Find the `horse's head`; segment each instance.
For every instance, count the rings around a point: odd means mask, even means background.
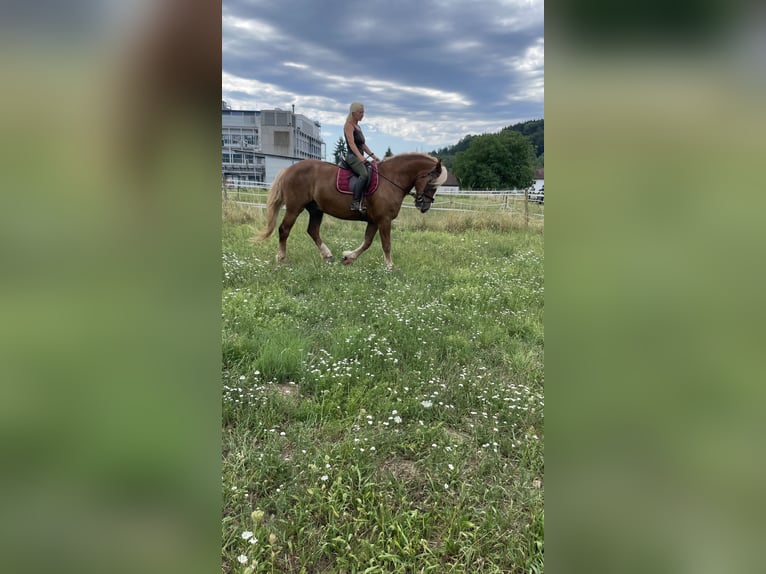
[[[431,208],[437,188],[445,182],[447,178],[447,169],[441,163],[439,158],[435,167],[430,171],[420,175],[416,181],[415,186],[416,191],[415,196],[415,205],[423,214]]]

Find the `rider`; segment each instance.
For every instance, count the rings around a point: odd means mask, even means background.
[[[348,152],[346,157],[346,161],[352,170],[358,177],[353,190],[353,201],[351,205],[351,210],[363,212],[360,201],[364,192],[367,188],[369,177],[365,162],[365,153],[376,161],[380,160],[365,143],[365,138],[359,124],[364,115],[364,104],[354,101],[350,106],[350,110],[344,126],[344,135]]]

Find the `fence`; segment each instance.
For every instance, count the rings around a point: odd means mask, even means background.
[[[432,211],[481,212],[507,211],[513,213],[523,213],[525,217],[544,219],[544,209],[543,205],[529,199],[529,195],[523,190],[454,190],[442,189],[437,192],[435,201],[431,208]],[[224,199],[242,205],[254,207],[265,207],[270,184],[250,182],[235,182],[226,184],[223,188]],[[413,204],[405,202],[401,208],[416,209]]]

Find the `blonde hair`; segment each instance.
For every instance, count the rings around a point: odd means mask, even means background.
[[[352,114],[355,112],[363,110],[364,106],[362,103],[358,102],[353,102],[352,104],[351,102],[349,109],[349,113],[347,116],[346,121],[349,121],[353,119]]]

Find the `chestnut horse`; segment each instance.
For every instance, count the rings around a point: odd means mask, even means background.
[[[267,204],[267,227],[258,234],[257,239],[263,240],[269,237],[274,231],[279,210],[284,204],[286,212],[279,228],[279,244],[276,260],[281,263],[286,257],[286,241],[297,218],[305,208],[309,213],[308,233],[318,248],[321,256],[328,262],[334,261],[332,254],[320,237],[320,227],[324,213],[340,219],[366,221],[367,225],[363,242],[357,249],[343,253],[343,263],[353,263],[370,245],[379,230],[386,265],[390,270],[394,267],[390,252],[390,234],[392,221],[397,217],[405,196],[415,187],[415,205],[424,213],[429,210],[437,189],[447,179],[447,171],[440,161],[423,153],[405,153],[386,158],[378,164],[379,185],[375,192],[365,197],[366,210],[363,214],[350,209],[352,195],[337,192],[336,183],[339,167],[330,163],[312,159],[305,159],[279,172],[270,189]]]

